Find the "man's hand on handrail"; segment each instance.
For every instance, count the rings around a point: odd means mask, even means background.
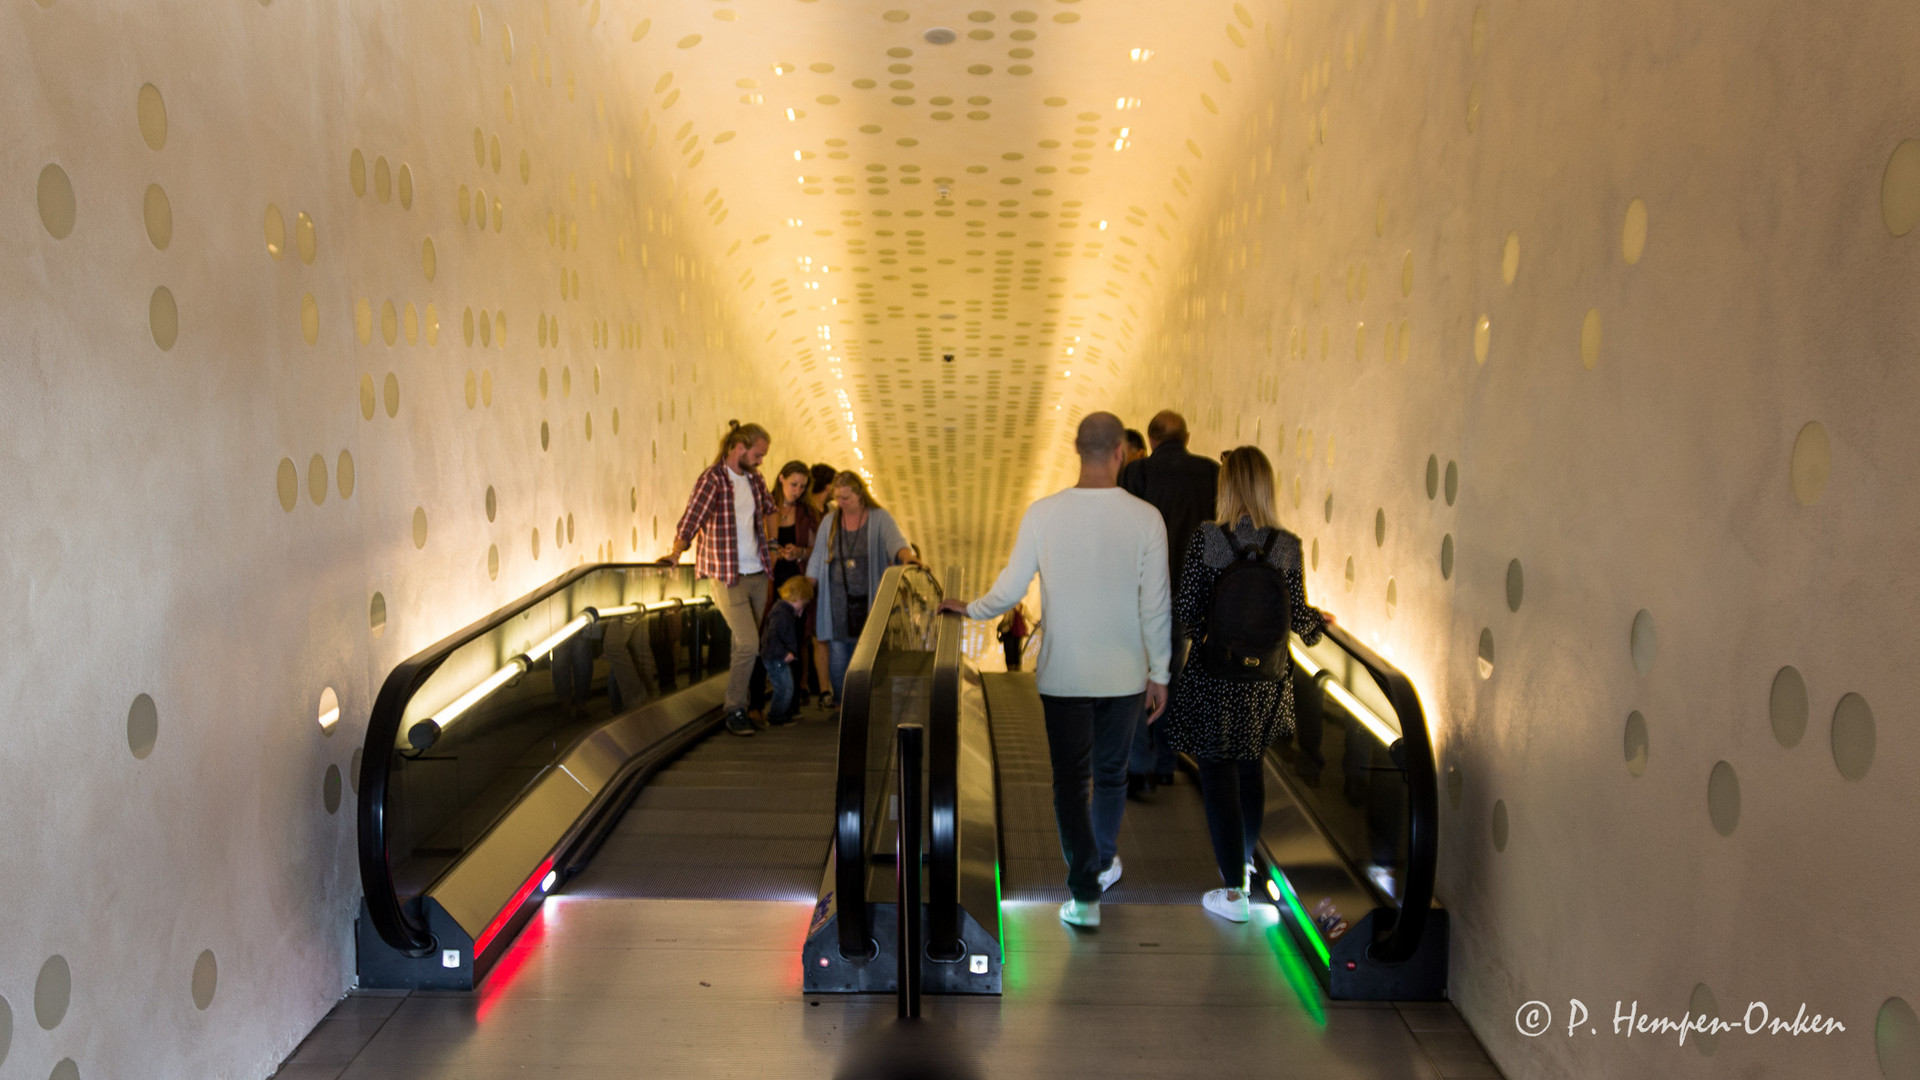
[[[949,598],[941,601],[937,610],[941,614],[956,614],[965,617],[967,613],[967,601],[954,598]]]

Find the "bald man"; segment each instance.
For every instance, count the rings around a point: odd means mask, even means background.
[[[1054,803],[1072,897],[1060,909],[1061,920],[1076,926],[1099,926],[1099,896],[1121,876],[1116,839],[1126,806],[1128,752],[1141,719],[1151,724],[1165,708],[1171,640],[1166,531],[1158,511],[1117,486],[1127,452],[1123,423],[1111,413],[1095,412],[1080,422],[1075,444],[1080,460],[1079,483],[1031,504],[1022,519],[1011,558],[988,594],[969,604],[949,599],[940,608],[980,620],[996,618],[1020,603],[1036,573],[1040,578],[1041,614],[1046,626],[1036,669],[1052,764]]]

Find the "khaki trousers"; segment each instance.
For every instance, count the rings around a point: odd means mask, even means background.
[[[732,586],[721,586],[715,597],[731,633],[730,667],[724,706],[726,713],[743,712],[748,708],[751,676],[759,653],[759,619],[766,607],[769,594],[769,577],[764,573],[743,576]]]

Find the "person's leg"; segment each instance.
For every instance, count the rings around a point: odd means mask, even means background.
[[[765,664],[766,677],[770,693],[768,717],[771,723],[786,723],[794,710],[794,679],[788,663],[774,662]]]
[[[1131,778],[1131,785],[1137,794],[1152,790],[1154,776],[1159,770],[1152,729],[1160,725],[1137,724],[1129,744],[1127,771]]]
[[[1145,727],[1143,701],[1137,694],[1124,696],[1092,699],[1092,762],[1093,786],[1091,812],[1102,871],[1110,866],[1117,852],[1117,839],[1125,810],[1128,787],[1128,761],[1136,729]]]
[[[844,681],[846,671],[857,643],[850,640],[835,640],[826,643],[829,655],[828,667],[830,684],[835,701],[836,708],[844,704]]]
[[[1238,769],[1239,802],[1242,808],[1244,861],[1246,865],[1254,864],[1254,850],[1264,824],[1264,764],[1262,758],[1249,761],[1236,762]]]
[[[814,638],[811,645],[817,690],[824,695],[831,693],[837,698],[837,690],[833,689],[835,685],[830,673],[830,642]]]
[[[1020,643],[1018,638],[1010,636],[1002,639],[1006,671],[1017,673],[1020,669]]]
[[[1218,869],[1227,888],[1242,888],[1244,883],[1247,844],[1244,837],[1245,819],[1242,812],[1239,763],[1228,759],[1200,758],[1196,762],[1205,814]]]
[[[759,649],[758,620],[760,601],[764,600],[766,585],[765,574],[741,578],[734,586],[723,586],[716,594],[720,600],[722,616],[728,626],[731,637],[729,676],[723,709],[728,714],[745,712],[748,704],[749,682]]]
[[[1097,901],[1101,894],[1098,876],[1104,865],[1099,855],[1089,799],[1089,785],[1093,778],[1094,727],[1094,699],[1041,696],[1051,764],[1055,814],[1064,856],[1068,866],[1067,883],[1072,897],[1083,902]]]
[[[609,665],[610,698],[618,701],[615,712],[636,706],[646,699],[631,646],[635,626],[630,618],[616,618],[609,621],[604,642],[605,652]]]

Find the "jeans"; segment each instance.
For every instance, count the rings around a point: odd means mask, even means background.
[[[769,585],[766,573],[742,576],[735,585],[725,586],[717,582],[715,598],[731,633],[730,666],[724,704],[726,713],[743,712],[748,708],[750,680],[760,651],[759,618],[766,607]]]
[[[1158,723],[1151,725],[1142,723],[1136,730],[1129,757],[1128,773],[1138,776],[1172,775],[1176,767],[1176,755],[1167,741],[1166,726]],[[1172,678],[1177,678],[1188,643],[1183,627],[1175,622],[1173,630]]]
[[[1142,696],[1135,694],[1115,697],[1065,697],[1041,695],[1051,762],[1055,813],[1068,872],[1067,885],[1073,897],[1084,902],[1097,900],[1102,895],[1097,876],[1111,864],[1117,851],[1117,839],[1126,804],[1128,748],[1144,712]]]
[[[763,663],[771,698],[768,716],[769,720],[785,720],[795,712],[795,683],[791,667],[788,663],[767,661]]]
[[[1264,781],[1262,760],[1245,761],[1203,758],[1196,760],[1205,813],[1218,867],[1225,885],[1230,888],[1246,888],[1246,866],[1253,861],[1253,851],[1264,821]]]
[[[844,639],[834,639],[827,642],[829,650],[829,677],[836,702],[843,702],[845,673],[867,620],[869,600],[868,596],[847,596],[846,601],[850,636]]]

